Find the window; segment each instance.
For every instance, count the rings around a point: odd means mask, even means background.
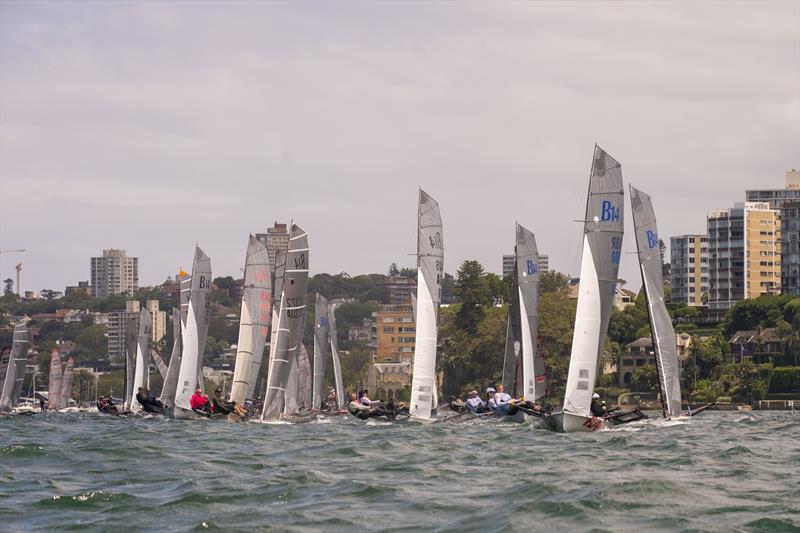
[[[392,327],[384,327],[383,330],[384,333],[392,333],[394,332],[394,328]]]
[[[393,317],[383,317],[383,320],[381,320],[385,323],[393,323],[395,322],[395,318]]]

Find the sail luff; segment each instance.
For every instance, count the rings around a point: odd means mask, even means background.
[[[12,348],[9,357],[3,382],[2,392],[0,395],[0,413],[10,413],[19,400],[21,392],[27,360],[28,333],[25,324],[16,324],[13,329]]]
[[[669,418],[679,416],[682,410],[682,404],[680,386],[680,366],[678,361],[675,332],[664,299],[662,261],[656,219],[650,196],[630,185],[630,195],[636,239],[638,256],[650,322],[657,370],[661,392],[664,417]]]
[[[48,380],[48,405],[50,409],[56,410],[60,409],[60,400],[62,376],[61,358],[58,349],[53,349],[51,353],[51,359]]]
[[[586,207],[580,285],[567,385],[564,402],[564,411],[581,416],[589,416],[590,404],[603,351],[617,283],[623,233],[623,204],[624,194],[620,164],[600,148],[595,146]]]
[[[271,358],[263,409],[262,420],[269,421],[279,420],[285,400],[285,394],[292,365],[295,363],[300,342],[303,333],[302,328],[305,320],[308,278],[309,251],[307,234],[294,223],[291,230],[281,297],[281,303],[276,333],[274,354]]]

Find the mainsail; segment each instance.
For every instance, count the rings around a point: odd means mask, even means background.
[[[617,283],[623,233],[623,207],[624,193],[622,181],[621,165],[596,145],[594,154],[585,214],[583,248],[580,278],[580,285],[563,412],[585,417],[589,416],[591,400],[604,346]]]
[[[655,215],[650,196],[630,185],[630,195],[640,269],[646,297],[661,393],[664,416],[669,418],[681,415],[682,406],[679,375],[680,369],[677,354],[675,333],[664,300],[662,260]]]
[[[340,361],[338,353],[338,337],[336,325],[335,309],[328,303],[328,322],[331,351],[334,374],[335,387],[337,406],[339,410],[344,409],[347,402],[344,393],[343,381]]]
[[[312,408],[317,410],[321,409],[322,397],[322,388],[325,369],[325,358],[329,348],[329,337],[328,302],[325,297],[318,293],[316,294],[315,309],[314,348],[313,367]]]
[[[270,358],[266,392],[262,414],[262,420],[275,421],[279,419],[284,406],[286,390],[292,366],[296,362],[297,352],[303,332],[302,327],[305,321],[308,278],[309,252],[307,234],[293,223],[290,235],[288,252],[286,258],[285,276],[283,280],[277,324],[271,341],[274,345]]]
[[[276,345],[279,312],[286,266],[286,253],[282,250],[276,251],[275,270],[275,277],[273,283],[269,341],[269,357],[266,365],[268,370],[270,363],[274,357]],[[259,391],[258,397],[263,398],[266,396],[267,371],[260,370],[258,376],[255,382],[256,387],[255,390]],[[262,360],[262,367],[265,365]]]
[[[545,367],[543,358],[538,348],[539,298],[539,281],[538,252],[534,234],[518,223],[516,229],[516,278],[519,301],[520,330],[522,354],[522,393],[526,399],[533,401],[542,397],[545,393]]]
[[[245,399],[253,397],[255,382],[261,367],[269,324],[271,305],[271,278],[267,246],[250,234],[245,264],[244,283],[237,353],[230,399],[240,405],[244,404]]]
[[[173,406],[177,387],[181,363],[182,342],[181,335],[181,318],[179,309],[173,308],[172,316],[173,334],[174,339],[172,351],[160,398],[163,404],[167,407]]]
[[[138,318],[132,313],[127,316],[125,324],[125,358],[126,366],[124,380],[124,387],[123,400],[125,408],[130,408],[132,401],[136,359],[136,354],[138,347]]]
[[[135,413],[141,411],[143,407],[136,398],[137,393],[139,388],[149,388],[149,344],[152,328],[152,318],[150,312],[146,309],[141,309],[139,319],[139,323],[135,364],[135,368],[130,405],[130,410]]]
[[[211,262],[209,257],[197,246],[195,251],[185,326],[182,341],[183,349],[179,374],[177,391],[175,399],[175,407],[185,410],[191,410],[190,399],[196,388],[203,391],[202,368],[202,358],[204,352],[207,328],[207,307],[209,303],[209,289],[211,281]]]
[[[168,370],[168,366],[161,355],[156,349],[151,347],[150,349],[150,353],[152,360],[153,360],[162,379],[166,378]]]
[[[512,289],[509,296],[506,336],[502,376],[502,382],[506,391],[516,398],[518,396],[520,379],[519,363],[520,341],[520,312],[519,292],[517,289],[517,281],[516,254],[515,257],[515,267],[512,273]]]
[[[60,409],[68,407],[71,396],[72,387],[74,375],[74,362],[72,357],[68,357],[65,369],[64,370],[62,379],[61,390],[59,397],[59,407]]]
[[[431,419],[432,411],[438,403],[436,397],[436,362],[438,309],[440,305],[443,274],[443,250],[442,223],[438,203],[421,189],[419,193],[417,257],[418,262],[416,335],[410,407],[410,415],[416,418]]]
[[[312,381],[311,368],[308,354],[305,345],[301,344],[298,353],[297,363],[298,375],[298,405],[300,410],[307,410],[312,408]]]
[[[59,351],[56,349],[52,349],[48,381],[48,405],[50,409],[59,410],[61,404],[60,397],[61,393],[62,373],[61,361]]]
[[[12,348],[6,369],[2,387],[2,393],[0,393],[0,413],[10,413],[12,409],[19,399],[23,382],[27,360],[28,333],[25,324],[18,324],[14,326],[13,335]]]

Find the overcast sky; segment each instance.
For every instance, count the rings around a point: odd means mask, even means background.
[[[594,142],[622,162],[624,180],[652,195],[662,237],[705,230],[705,213],[743,201],[745,188],[783,188],[785,170],[800,167],[800,2],[528,2],[279,3],[275,2],[4,2],[0,3],[0,249],[27,248],[27,253],[0,255],[0,277],[14,277],[14,263],[24,262],[22,290],[57,289],[89,278],[89,258],[113,246],[140,258],[140,285],[156,284],[190,263],[196,241],[211,256],[214,275],[241,275],[248,233],[263,231],[275,221],[293,220],[309,233],[311,272],[385,273],[390,263],[414,266],[418,186],[439,201],[443,215],[446,271],[454,273],[463,259],[478,259],[490,271],[500,272],[502,254],[513,251],[515,219],[532,230],[554,269],[578,275],[581,224]],[[634,255],[624,257],[620,276],[640,286]],[[635,251],[632,226],[628,223],[624,251]]]

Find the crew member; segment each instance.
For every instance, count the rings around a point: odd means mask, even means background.
[[[476,413],[480,413],[486,411],[486,403],[479,396],[477,390],[473,390],[469,392],[469,396],[466,402],[467,408],[470,412]]]
[[[511,396],[504,392],[504,386],[498,383],[496,392],[494,398],[495,404],[497,408],[497,412],[501,414],[509,414],[510,403],[512,399]]]
[[[498,411],[498,407],[495,398],[496,392],[493,387],[488,387],[485,392],[486,392],[487,396],[486,404],[489,410],[495,413],[499,412]]]
[[[230,414],[233,410],[233,406],[236,404],[227,404],[224,400],[221,389],[217,388],[214,392],[214,396],[212,400],[213,410],[214,413]]]
[[[592,415],[600,417],[607,415],[608,413],[605,402],[601,402],[599,394],[593,392],[592,399],[590,409]]]

